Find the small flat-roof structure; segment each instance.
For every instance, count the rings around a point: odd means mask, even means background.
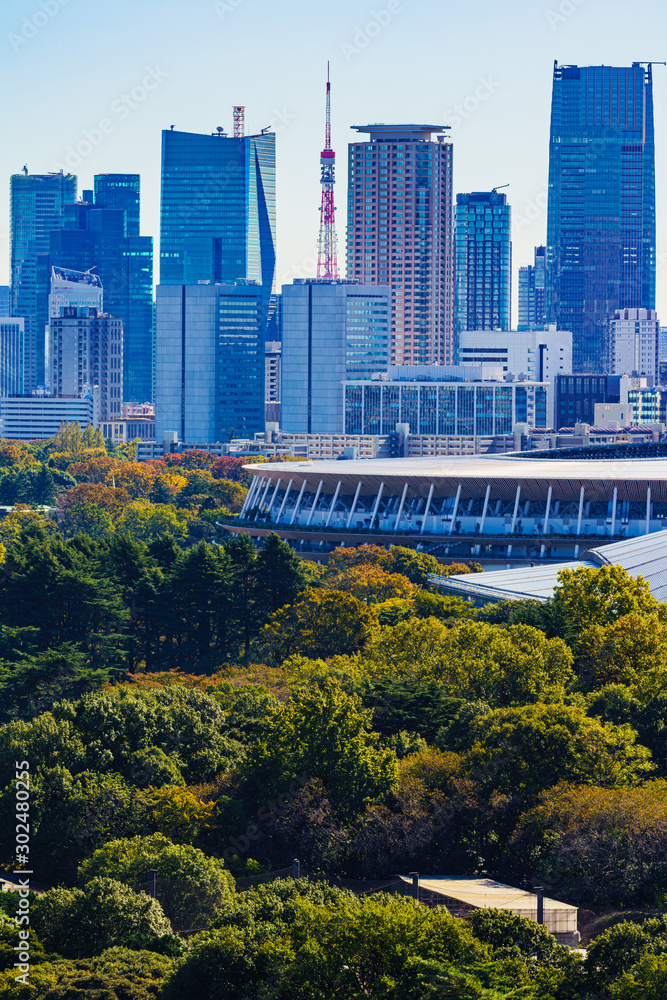
[[[537,922],[537,895],[487,878],[452,877],[448,878],[419,878],[419,897],[422,901],[437,905],[444,905],[455,916],[467,919],[472,911],[481,908],[504,909],[530,920]],[[573,906],[544,896],[544,924],[560,943],[574,947],[578,945],[580,936],[577,928],[578,908]],[[412,877],[399,876],[404,882],[412,883]]]
[[[518,600],[531,599],[545,602],[552,599],[560,570],[587,567],[597,569],[605,565],[621,565],[632,577],[643,576],[648,582],[650,591],[658,601],[667,600],[667,530],[637,538],[632,538],[590,549],[584,552],[579,560],[527,568],[488,572],[480,574],[445,577],[431,576],[430,580],[445,592],[481,604],[504,600]]]

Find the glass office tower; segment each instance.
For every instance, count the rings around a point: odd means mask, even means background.
[[[156,385],[156,438],[160,440],[175,434],[181,441],[206,444],[228,440],[232,437],[249,437],[264,429],[265,415],[264,384],[264,341],[267,321],[265,288],[253,282],[240,280],[230,284],[159,285],[157,290]]]
[[[518,288],[518,331],[543,330],[546,324],[546,249],[543,245],[534,249],[534,264],[519,267]]]
[[[650,64],[633,63],[631,67],[588,66],[554,66],[550,148],[547,254],[547,320],[573,332],[574,371],[605,372],[609,361],[609,322],[618,308],[655,308],[655,181],[652,76]]]
[[[39,278],[40,268],[38,256],[48,254],[50,231],[63,225],[65,204],[76,201],[77,177],[60,173],[42,175],[30,175],[27,170],[11,176],[10,186],[11,290],[11,315],[25,318],[25,391],[44,385],[45,371],[45,331],[48,315],[48,269],[43,294],[39,295]]]
[[[477,192],[456,195],[455,224],[455,328],[457,334],[464,330],[509,330],[511,311],[511,273],[512,255],[511,232],[511,210],[505,195],[494,190],[490,192]]]
[[[275,134],[264,134],[235,138],[219,133],[204,135],[169,130],[163,132],[162,157],[160,283],[189,285],[204,281],[227,283],[241,279],[257,281],[271,294],[275,273]]]
[[[40,296],[47,295],[52,266],[84,272],[93,269],[100,277],[104,288],[105,310],[123,321],[123,375],[124,401],[143,403],[153,401],[153,238],[138,235],[139,223],[135,198],[139,193],[138,175],[97,175],[95,179],[95,192],[84,191],[84,201],[64,206],[63,227],[50,232],[49,254],[41,259],[38,279]],[[128,227],[136,234],[129,235]]]
[[[104,174],[94,176],[94,199],[96,207],[110,209],[123,209],[126,214],[126,235],[131,237],[140,235],[140,174]]]

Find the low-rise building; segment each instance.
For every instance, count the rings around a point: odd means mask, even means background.
[[[52,438],[56,436],[60,427],[63,422],[70,423],[77,422],[83,429],[89,425],[96,429],[99,424],[99,390],[95,387],[87,389],[82,395],[63,396],[51,395],[43,391],[27,396],[8,396],[0,398],[0,437],[17,440],[31,440]]]

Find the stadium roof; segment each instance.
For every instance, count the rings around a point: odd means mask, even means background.
[[[434,577],[429,578],[451,594],[465,598],[488,602],[507,600],[535,599],[544,602],[552,598],[554,589],[558,582],[558,573],[563,569],[587,567],[598,568],[604,565],[621,565],[632,577],[643,576],[648,582],[651,593],[659,601],[667,600],[667,530],[608,544],[584,552],[580,560],[553,565],[488,572],[466,576]]]
[[[275,480],[292,478],[295,490],[305,481],[315,486],[321,479],[326,483],[341,481],[342,490],[353,493],[358,483],[362,483],[362,494],[375,494],[383,482],[385,492],[400,493],[407,481],[410,494],[426,496],[433,484],[435,497],[455,495],[459,483],[466,497],[484,496],[487,486],[491,481],[496,495],[514,496],[518,485],[534,500],[545,499],[551,486],[555,498],[568,501],[579,500],[580,490],[584,485],[587,500],[608,499],[610,487],[618,489],[618,499],[645,502],[648,488],[653,502],[667,502],[667,458],[564,460],[556,458],[534,458],[514,455],[481,455],[465,457],[441,457],[314,461],[285,464],[276,463],[245,466],[250,473]]]

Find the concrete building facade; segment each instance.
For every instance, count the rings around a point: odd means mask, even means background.
[[[391,357],[395,363],[452,363],[454,356],[454,264],[452,194],[453,172],[453,148],[442,133],[444,125],[354,125],[355,130],[369,137],[350,144],[347,229],[347,277],[367,284],[392,286]],[[437,142],[431,141],[436,132]]]

